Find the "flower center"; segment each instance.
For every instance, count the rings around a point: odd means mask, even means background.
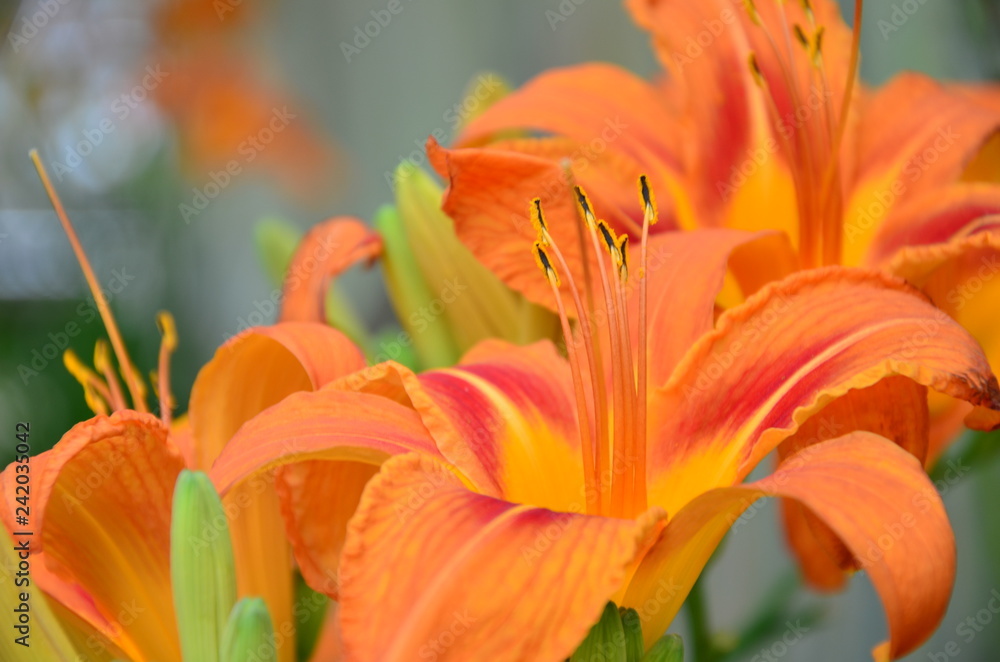
[[[646,271],[649,227],[657,221],[656,205],[646,178],[641,176],[639,186],[644,215],[640,246],[637,351],[633,353],[628,312],[629,274],[629,235],[618,236],[605,221],[597,219],[585,192],[579,187],[574,188],[581,219],[578,234],[584,267],[585,291],[583,296],[554,237],[550,234],[540,199],[533,200],[530,207],[531,218],[539,237],[532,248],[536,260],[552,289],[561,323],[574,385],[588,513],[632,518],[646,509],[646,417],[647,395]],[[590,278],[591,250],[597,265],[600,291],[595,294]],[[576,325],[572,324],[562,294],[565,286],[574,306]],[[604,347],[610,350],[610,371],[606,375]],[[566,284],[562,283],[557,267],[565,274]]]
[[[840,263],[842,254],[844,202],[840,153],[846,129],[853,91],[858,71],[863,0],[855,0],[851,56],[838,115],[830,108],[834,101],[823,51],[825,28],[817,23],[809,0],[800,0],[808,27],[795,23],[790,27],[783,2],[776,3],[782,34],[781,47],[752,0],[744,0],[744,6],[752,22],[763,34],[771,56],[766,71],[755,51],[749,55],[749,67],[754,81],[762,89],[774,130],[787,157],[795,186],[799,226],[799,251],[803,269]],[[769,81],[771,77],[780,78],[789,98],[780,100],[791,106],[782,106]],[[817,102],[823,109],[818,113]],[[801,48],[793,47],[795,41]]]

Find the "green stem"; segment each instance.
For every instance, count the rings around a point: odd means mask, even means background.
[[[719,659],[714,645],[703,587],[704,572],[693,586],[685,602],[691,626],[693,639],[692,643],[694,662],[715,662]]]

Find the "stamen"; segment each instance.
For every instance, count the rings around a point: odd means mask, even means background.
[[[160,402],[161,419],[165,427],[169,429],[172,417],[172,410],[175,403],[170,388],[169,372],[170,368],[169,363],[170,356],[177,346],[177,335],[175,321],[171,314],[166,311],[160,311],[157,316],[156,322],[162,338],[160,348],[157,375],[153,382],[158,385],[158,394]]]
[[[810,41],[803,30],[800,25],[796,24],[793,27],[794,34],[801,45],[808,51],[810,48]]]
[[[777,130],[778,136],[787,155],[790,163],[790,170],[796,192],[796,200],[799,228],[799,247],[800,253],[804,258],[805,267],[812,263],[804,257],[812,255],[812,246],[814,242],[814,232],[812,226],[808,221],[809,217],[805,202],[806,196],[802,195],[804,186],[799,169],[793,164],[798,153],[793,149],[786,132]],[[767,80],[762,74],[755,53],[751,52],[748,58],[748,63],[753,80],[761,88],[775,127],[781,127],[780,113]]]
[[[66,368],[83,387],[85,400],[93,412],[98,415],[110,415],[109,404],[111,397],[108,387],[95,372],[86,367],[73,350],[67,349],[63,355],[63,361]]]
[[[579,354],[574,342],[572,331],[560,292],[560,279],[542,241],[536,241],[533,246],[533,251],[536,261],[542,270],[553,291],[569,359],[578,413],[577,417],[581,434],[580,438],[586,495],[599,495],[593,447],[594,441],[591,426],[592,417],[585,391]],[[592,508],[590,498],[586,500],[586,510],[588,514],[600,513],[600,500]],[[539,211],[540,219],[540,205],[536,205]]]
[[[601,257],[602,253],[598,236],[598,223],[586,195],[580,187],[576,187],[577,198],[584,215],[591,239],[591,243],[597,259],[599,276],[601,281],[608,324],[609,343],[611,350],[611,362],[613,366],[622,365],[622,355],[621,339],[615,331],[616,309],[610,283],[610,278],[604,261]],[[601,490],[605,505],[610,503],[613,512],[615,508],[612,494],[615,483],[610,460],[613,443],[601,443],[598,448],[598,470],[601,481]],[[613,439],[622,439],[624,432],[623,424],[624,410],[624,392],[619,379],[615,379],[613,374],[612,385],[612,402],[614,426]],[[611,247],[617,251],[617,245],[612,241]],[[609,476],[611,485],[604,479]],[[606,224],[605,230],[610,231]]]
[[[743,0],[744,9],[745,9],[751,21],[754,25],[761,26],[761,20],[753,0]]]
[[[114,411],[124,410],[128,408],[115,370],[110,355],[107,343],[103,340],[98,340],[95,345],[94,354],[94,365],[97,371],[103,374],[109,390],[110,397],[109,401]]]
[[[622,466],[628,471],[632,464],[630,457],[633,433],[633,417],[635,397],[631,366],[628,325],[623,326],[624,317],[623,288],[621,277],[621,266],[624,262],[615,232],[601,219],[597,224],[597,231],[601,234],[610,257],[619,274],[613,293],[608,288],[609,326],[612,342],[612,367],[614,387],[614,442],[612,454],[615,459],[614,470],[616,474]],[[620,480],[612,480],[612,511],[616,514],[625,514],[626,496],[632,492],[632,477],[630,471]]]
[[[649,228],[659,220],[654,196],[649,187],[647,178],[644,173],[639,180],[640,196],[644,210],[643,225],[640,246],[640,252],[638,332],[638,369],[637,386],[638,406],[636,427],[638,431],[636,448],[637,460],[632,500],[634,512],[645,512],[647,504],[646,467],[647,408],[648,400],[647,384],[648,362],[647,308],[648,275],[648,242]]]
[[[120,333],[88,259],[42,162],[36,150],[32,149],[29,153],[56,214],[61,223],[84,275],[107,331],[132,398],[133,406],[137,411],[148,412],[137,374],[130,360]]]
[[[855,0],[855,8],[852,32],[852,51],[846,87],[838,119],[837,133],[833,144],[830,161],[823,179],[820,199],[824,204],[830,194],[834,180],[839,172],[839,155],[847,124],[853,90],[857,78],[860,55],[860,45],[863,11],[863,0]],[[842,213],[824,227],[824,258],[829,265],[839,263],[841,250],[843,227]]]

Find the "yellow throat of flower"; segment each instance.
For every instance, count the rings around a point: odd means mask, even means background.
[[[802,268],[808,268],[841,263],[843,236],[844,202],[840,153],[849,117],[852,94],[858,73],[863,0],[856,0],[852,35],[851,58],[839,111],[835,116],[828,101],[823,101],[824,112],[810,114],[800,125],[789,131],[781,115],[775,96],[754,52],[749,53],[748,63],[752,79],[762,91],[773,126],[783,151],[787,156],[795,188],[799,228],[799,251]],[[789,101],[795,109],[806,108],[805,89],[819,89],[823,100],[833,99],[824,60],[823,42],[825,27],[818,25],[809,0],[800,0],[809,25],[790,25],[782,6],[777,11],[781,18],[781,46],[766,21],[762,20],[753,0],[744,0],[743,5],[753,24],[762,32],[779,68],[778,72],[789,95]],[[805,73],[797,63],[799,57],[806,58]]]
[[[629,282],[628,235],[618,236],[605,221],[597,219],[585,192],[578,186],[574,188],[581,217],[577,227],[584,267],[585,288],[583,294],[575,282],[562,251],[549,231],[539,198],[531,201],[530,214],[539,237],[533,246],[534,256],[552,289],[560,319],[573,379],[580,434],[582,461],[589,513],[632,518],[646,509],[646,436],[647,376],[646,295],[649,227],[658,220],[655,202],[644,174],[639,181],[639,192],[644,212],[638,276],[638,349],[633,353],[628,315],[627,297]],[[562,282],[557,267],[565,274],[567,288],[576,312],[577,323],[575,335],[562,296]],[[590,250],[596,258],[601,292],[595,296],[589,272]],[[605,381],[602,327],[610,353],[610,379]],[[602,293],[602,309],[598,310],[596,300]],[[609,380],[611,385],[610,408],[608,390]]]

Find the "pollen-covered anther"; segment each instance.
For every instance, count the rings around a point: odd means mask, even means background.
[[[821,66],[822,60],[822,45],[825,32],[825,27],[821,26],[817,29],[813,42],[811,55],[814,65],[818,67]]]
[[[815,26],[815,17],[810,0],[801,0],[801,4],[806,15],[811,25]]]
[[[536,262],[547,278],[555,287],[559,287],[560,283],[559,276],[552,264],[550,257],[547,252],[546,245],[541,241],[536,241],[533,245],[533,252]]]
[[[804,48],[809,49],[811,44],[809,39],[802,27],[798,24],[793,25],[793,31],[797,40]]]
[[[753,0],[743,0],[743,5],[751,21],[756,25],[761,26],[761,19]]]
[[[605,243],[605,246],[616,265],[620,263],[621,259],[618,244],[618,238],[606,221],[601,220],[597,222],[597,227]]]
[[[755,53],[751,52],[748,57],[748,65],[754,81],[759,87],[763,89],[767,87],[766,81],[759,66]]]
[[[540,198],[534,198],[529,205],[529,213],[532,225],[539,236],[543,241],[547,240],[548,232],[547,226],[542,209]]]
[[[584,190],[579,186],[575,186],[574,191],[577,197],[577,201],[589,229],[596,227],[597,221],[596,217],[592,210],[590,202]]]
[[[658,214],[655,196],[649,186],[647,176],[644,174],[639,177],[639,191],[644,210],[644,222],[648,222],[651,226],[658,221]]]
[[[619,239],[617,256],[618,260],[616,265],[618,270],[619,278],[623,284],[627,283],[629,270],[628,267],[628,252],[629,236],[626,234],[622,234]]]

